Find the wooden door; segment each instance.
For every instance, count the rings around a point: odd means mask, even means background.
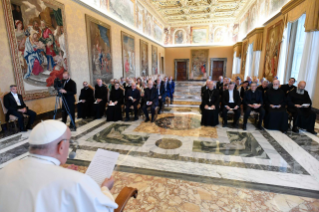
[[[186,62],[177,62],[177,81],[182,81],[187,80],[187,73],[186,66]]]
[[[219,76],[223,76],[224,61],[213,61],[212,79],[212,80],[217,81],[218,81]]]

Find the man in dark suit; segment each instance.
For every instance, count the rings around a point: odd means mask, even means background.
[[[219,76],[219,79],[217,83],[216,84],[216,89],[221,90],[222,90],[223,86],[223,76]]]
[[[28,129],[32,129],[32,125],[35,119],[36,115],[36,113],[28,108],[25,104],[21,95],[17,93],[17,87],[16,85],[12,85],[11,84],[10,89],[11,92],[5,95],[4,98],[4,105],[8,111],[6,115],[6,121],[10,120],[9,119],[9,115],[13,115],[17,117],[18,119],[18,123],[21,131],[27,131]],[[29,118],[28,123],[26,127],[24,127],[24,118],[23,114],[25,114],[29,116]]]
[[[287,96],[289,92],[295,90],[296,88],[296,86],[294,86],[295,80],[295,78],[290,78],[288,84],[281,85],[280,88],[281,89],[283,90],[286,95]]]
[[[84,81],[83,83],[83,87],[81,90],[81,92],[79,97],[79,101],[77,105],[78,111],[78,118],[80,118],[84,119],[90,116],[91,116],[92,107],[94,102],[94,92],[92,88],[90,86],[89,88],[88,82]]]
[[[257,89],[257,84],[253,82],[252,84],[251,82],[251,88],[245,92],[244,101],[244,119],[243,130],[246,130],[247,121],[250,115],[251,111],[255,111],[259,113],[259,118],[258,120],[257,129],[262,130],[262,122],[264,118],[265,114],[265,111],[263,107],[263,94],[261,90]]]
[[[171,93],[170,89],[171,89],[168,79],[168,77],[165,77],[164,79],[163,86],[164,84],[165,99],[163,99],[163,101],[164,105],[166,101],[166,97],[169,97],[169,99],[171,94],[170,91]]]
[[[137,88],[136,90],[136,84],[134,83],[131,84],[131,89],[129,89],[126,95],[126,120],[124,121],[129,121],[129,111],[131,106],[133,105],[134,109],[134,113],[135,117],[134,120],[138,120],[138,111],[137,107],[140,101],[140,92]]]
[[[203,111],[204,109],[203,98],[206,91],[207,89],[208,91],[208,85],[210,81],[209,79],[208,79],[205,84],[205,85],[201,87],[201,97],[202,103],[200,105],[200,110]]]
[[[76,95],[77,91],[76,87],[76,83],[70,78],[70,74],[68,72],[64,72],[63,75],[63,79],[62,84],[63,82],[63,88],[59,90],[62,94],[66,102],[62,101],[62,122],[66,123],[68,114],[67,112],[67,108],[69,111],[73,121],[70,122],[70,129],[72,130],[76,130],[75,121],[75,99],[74,95]]]
[[[164,82],[159,78],[158,77],[156,87],[158,94],[158,102],[159,108],[158,113],[160,114],[162,110],[163,106],[165,102],[166,95],[164,86]]]
[[[171,75],[169,78],[169,83],[168,81],[169,87],[169,96],[171,100],[172,101],[170,101],[172,105],[173,103],[175,88],[175,83]]]
[[[96,100],[94,104],[94,115],[95,119],[99,119],[103,116],[105,112],[105,108],[107,101],[108,91],[106,86],[104,85],[102,80],[101,79],[97,79],[96,81],[97,83],[95,86],[95,100]]]
[[[238,90],[234,89],[235,85],[235,83],[234,82],[230,82],[227,90],[224,91],[222,96],[223,96],[223,120],[223,127],[227,127],[227,115],[228,111],[233,111],[234,113],[234,120],[233,125],[234,127],[238,127],[238,122],[240,115],[240,106],[241,102]]]
[[[154,121],[155,111],[155,109],[158,104],[158,92],[156,88],[154,86],[153,88],[153,83],[150,79],[148,82],[148,87],[145,89],[144,94],[144,102],[145,102],[142,109],[144,113],[146,118],[145,122],[147,122],[150,120],[149,117],[147,109],[148,108],[150,107],[151,109],[152,118],[152,122]]]

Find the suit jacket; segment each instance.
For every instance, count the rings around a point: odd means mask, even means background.
[[[254,101],[252,101],[252,94],[253,94],[252,90],[249,90],[245,92],[244,101],[243,101],[246,106],[249,104],[253,104],[255,103],[263,105],[263,93],[259,90],[257,88],[255,92],[256,96],[255,95],[256,100]]]
[[[223,82],[219,82],[219,80],[216,84],[216,88],[220,90],[224,89],[223,88]]]
[[[75,102],[75,98],[74,95],[76,95],[77,91],[76,87],[76,83],[71,79],[69,79],[69,80],[66,84],[64,79],[63,84],[65,83],[65,84],[63,89],[67,91],[68,92],[62,95],[64,96],[66,101],[69,103],[73,103]],[[69,107],[71,106],[69,105],[68,105]]]
[[[4,96],[4,100],[3,98],[5,108],[9,111],[8,112],[6,115],[6,121],[8,121],[9,117],[9,116],[12,112],[16,112],[18,109],[25,108],[26,106],[23,100],[22,95],[18,94],[18,97],[20,101],[21,106],[18,106],[14,97],[10,91],[9,93]]]
[[[108,91],[107,89],[103,84],[100,88],[96,83],[95,88],[95,99],[102,99],[102,101],[106,103],[107,101]]]
[[[170,93],[173,94],[175,91],[175,82],[173,81],[170,82],[172,83],[168,82],[168,84],[170,89]]]
[[[158,105],[158,91],[157,89],[153,87],[153,88],[150,89],[148,88],[145,89],[144,95],[145,105],[147,101],[149,101],[153,102],[153,105]]]
[[[283,90],[286,95],[287,96],[289,92],[295,90],[296,88],[296,86],[292,85],[290,88],[288,84],[283,84],[285,85],[281,85],[280,88],[281,89]]]
[[[165,89],[164,86],[164,82],[162,81],[160,86],[159,89],[160,90],[159,93],[161,94],[157,95],[163,97],[161,99],[165,101],[166,95]],[[156,89],[158,93],[158,88],[156,85]]]
[[[238,105],[239,107],[241,102],[240,98],[239,93],[238,91],[234,89],[233,92],[233,96],[234,104]],[[229,105],[229,98],[230,100],[229,94],[229,90],[227,90],[223,92],[223,106]]]
[[[79,95],[79,100],[83,100],[82,99],[89,103],[93,103],[94,101],[94,91],[92,89],[88,87],[87,89],[83,88],[81,90],[80,97]]]
[[[165,94],[165,96],[170,95],[171,91],[169,90],[171,89],[169,83],[169,81],[166,82],[166,87],[165,85],[165,81],[163,81],[163,85]]]
[[[126,101],[127,103],[132,101],[129,99],[127,98],[131,96],[134,98],[132,99],[136,99],[135,103],[136,102],[138,103],[140,100],[140,91],[137,89],[134,90],[134,91],[131,89],[129,89],[126,96]]]
[[[205,85],[201,87],[201,97],[203,100],[203,97],[207,89],[207,86]]]

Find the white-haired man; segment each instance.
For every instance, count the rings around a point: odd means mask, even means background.
[[[71,133],[69,128],[62,122],[55,120],[48,120],[38,124],[31,133],[29,139],[29,150],[30,154],[27,158],[13,162],[0,170],[0,211],[4,211],[8,212],[13,211],[35,212],[52,211],[66,212],[73,211],[81,212],[92,211],[104,211],[111,212],[119,206],[114,201],[114,199],[109,190],[113,187],[114,182],[113,178],[107,179],[102,183],[101,187],[89,176],[79,172],[60,167],[60,164],[64,164],[67,159],[69,148],[69,142],[71,138]]]

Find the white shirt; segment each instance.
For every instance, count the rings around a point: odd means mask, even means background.
[[[233,94],[233,90],[228,90],[229,92],[229,103],[234,103]]]
[[[100,187],[92,178],[79,172],[57,166],[61,163],[54,158],[44,156],[32,155],[25,159],[14,161],[0,170],[0,211],[11,212],[19,211],[28,212],[84,212],[91,211],[112,212],[118,207],[107,187]]]
[[[11,93],[13,96],[18,106],[21,106],[21,103],[18,97],[18,94],[16,93],[11,92]]]

